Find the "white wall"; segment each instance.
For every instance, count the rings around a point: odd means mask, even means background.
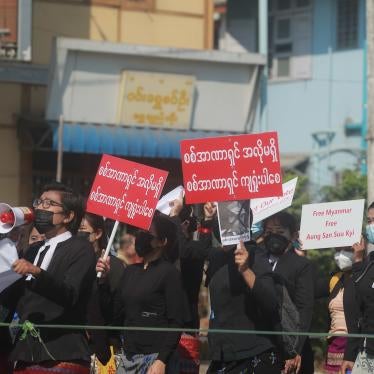
[[[47,113],[47,120],[57,120],[60,114],[64,115],[65,121],[72,122],[116,124],[116,119],[121,71],[126,70],[192,75],[196,77],[195,102],[191,118],[191,129],[246,131],[252,100],[256,100],[255,89],[258,67],[264,60],[259,55],[243,54],[230,54],[222,52],[207,52],[183,50],[168,50],[151,47],[141,47],[82,41],[75,41],[69,39],[62,43],[58,44],[51,65]]]

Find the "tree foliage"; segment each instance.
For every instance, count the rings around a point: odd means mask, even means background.
[[[325,202],[340,201],[358,199],[366,198],[367,194],[367,178],[365,175],[361,175],[358,171],[350,170],[345,170],[342,174],[339,183],[335,186],[327,186],[322,188],[321,193],[323,196]]]

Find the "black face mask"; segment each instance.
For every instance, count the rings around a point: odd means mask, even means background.
[[[88,242],[89,241],[90,235],[92,233],[85,231],[78,231],[76,235],[79,237],[85,238]]]
[[[139,257],[143,257],[148,254],[152,252],[154,249],[151,245],[151,241],[155,238],[151,233],[147,232],[140,232],[136,235],[135,244],[135,250],[137,254]]]
[[[189,225],[188,226],[188,232],[191,233],[195,232],[197,229],[197,217],[193,215],[188,218]]]
[[[286,250],[289,245],[290,241],[285,237],[279,234],[270,234],[266,236],[265,235],[264,242],[266,248],[271,254],[276,255],[282,255]]]
[[[29,250],[34,251],[35,249],[35,251],[39,249],[43,244],[44,246],[45,241],[41,240],[42,241],[38,241],[33,243],[29,245],[28,250],[29,252]]]
[[[44,234],[52,230],[55,226],[53,223],[53,217],[54,213],[53,212],[39,209],[35,209],[35,216],[34,225],[37,230],[40,234]]]

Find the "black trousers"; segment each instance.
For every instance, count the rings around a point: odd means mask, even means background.
[[[301,363],[301,367],[299,373],[300,374],[313,374],[314,372],[314,353],[311,346],[311,342],[309,338],[310,337],[307,337],[303,346],[303,348],[301,354],[302,359]]]
[[[283,367],[283,363],[279,356],[279,354],[273,350],[268,350],[258,355],[241,360],[235,361],[224,362],[220,361],[212,361],[208,369],[207,374],[253,374],[280,374]]]

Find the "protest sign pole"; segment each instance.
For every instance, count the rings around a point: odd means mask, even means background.
[[[114,240],[114,238],[118,228],[119,222],[120,221],[116,220],[112,230],[111,235],[108,242],[105,252],[103,256],[104,261],[105,261],[109,254],[109,252]],[[97,278],[101,278],[102,274],[103,273],[99,272],[97,274]]]

